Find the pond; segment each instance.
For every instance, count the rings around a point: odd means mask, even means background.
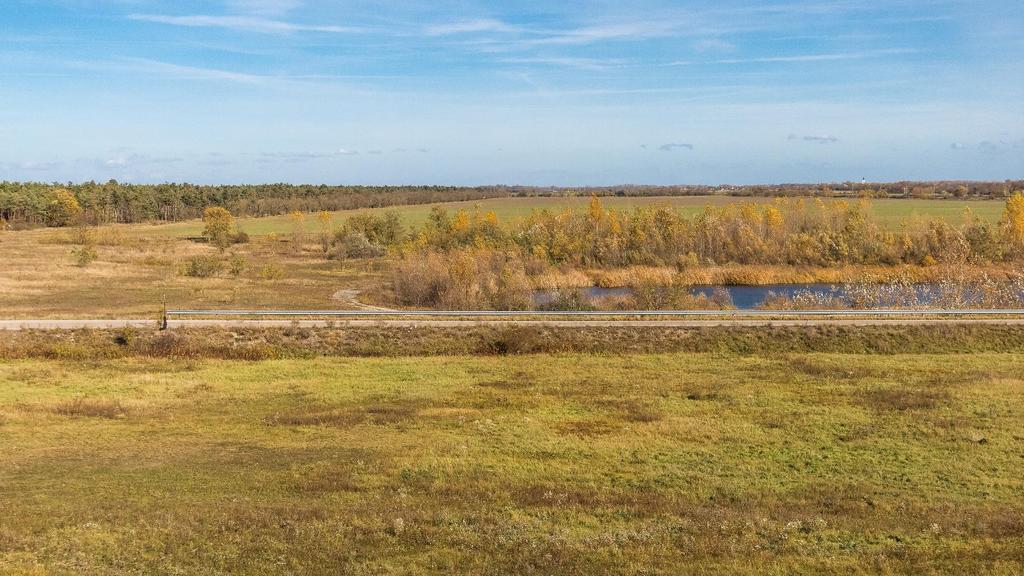
[[[773,284],[752,286],[746,285],[720,285],[694,286],[689,289],[690,293],[696,296],[705,296],[710,299],[716,291],[723,291],[728,294],[734,307],[743,310],[755,309],[761,306],[770,294],[790,298],[798,295],[843,298],[853,287],[849,284],[799,283],[791,284]],[[626,298],[633,295],[633,289],[628,287],[608,288],[596,287],[580,288],[580,294],[590,301],[605,298]],[[922,283],[913,285],[912,290],[916,294],[917,304],[928,304],[942,291],[939,284]],[[557,291],[547,290],[534,292],[534,304],[539,307],[548,306],[555,302],[558,295]],[[969,289],[964,293],[969,295],[973,291]]]

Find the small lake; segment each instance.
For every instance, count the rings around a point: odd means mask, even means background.
[[[841,298],[846,296],[851,284],[799,283],[796,284],[773,284],[752,286],[742,285],[722,285],[694,286],[689,289],[690,293],[696,296],[704,296],[710,299],[716,291],[723,291],[728,294],[735,308],[743,310],[755,309],[762,305],[770,294],[791,298],[800,295],[808,295]],[[611,288],[589,287],[580,289],[580,293],[588,300],[607,298],[626,298],[633,295],[634,289],[627,287]],[[913,285],[920,303],[927,305],[940,286],[926,283]],[[535,306],[543,307],[556,301],[557,291],[544,290],[535,292],[534,297]]]

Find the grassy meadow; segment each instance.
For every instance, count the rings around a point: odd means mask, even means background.
[[[1019,573],[1024,557],[1024,482],[1019,473],[1024,455],[1024,355],[995,353],[870,355],[789,353],[766,355],[672,353],[617,355],[547,354],[485,357],[327,358],[249,362],[203,359],[124,358],[116,361],[0,360],[0,574],[421,574],[426,573],[585,574]]]
[[[195,221],[161,225],[138,224],[106,226],[96,230],[96,260],[83,267],[76,265],[73,229],[42,229],[0,232],[0,317],[11,318],[84,317],[156,317],[164,301],[172,308],[358,308],[355,294],[378,291],[369,302],[387,305],[386,299],[379,298],[379,289],[391,270],[386,259],[337,261],[326,260],[317,241],[322,228],[315,214],[306,214],[301,224],[307,235],[300,247],[290,241],[297,224],[288,216],[238,219],[238,228],[251,235],[251,243],[236,245],[221,257],[225,265],[219,273],[198,279],[183,272],[190,258],[218,256],[218,250],[194,239],[202,233],[203,222]],[[872,205],[879,217],[894,226],[914,214],[960,218],[965,206],[981,217],[995,222],[1004,207],[1002,201],[876,200]],[[774,282],[839,281],[864,275],[865,271],[836,269],[792,270],[700,270],[708,282],[768,280]],[[584,208],[588,198],[513,198],[441,205],[450,209],[493,210],[502,218],[522,217],[534,209]],[[606,206],[622,210],[636,206],[668,203],[689,214],[700,210],[706,205],[741,202],[747,199],[717,197],[605,198]],[[422,224],[433,205],[395,207],[408,227]],[[329,226],[336,229],[350,216],[364,211],[334,212]],[[593,278],[585,281],[606,282],[614,275],[612,271]]]

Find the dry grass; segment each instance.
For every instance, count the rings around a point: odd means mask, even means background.
[[[679,574],[947,573],[1014,574],[1024,560],[1024,519],[1018,470],[1024,364],[1021,354],[897,355],[812,354],[591,354],[383,359],[242,361],[122,359],[81,364],[56,360],[0,361],[0,511],[0,573],[295,574]],[[75,397],[134,407],[129,417],[113,417],[98,404],[76,403],[73,417],[54,417],[53,409]]]
[[[141,357],[197,360],[207,358],[257,361],[282,358],[436,356],[471,355],[501,356],[553,353],[608,353],[709,352],[777,355],[785,360],[790,353],[823,352],[887,355],[905,353],[959,354],[985,352],[1024,352],[1024,327],[995,325],[948,325],[939,330],[932,326],[853,326],[660,328],[496,326],[418,328],[334,327],[288,329],[230,329],[202,328],[159,331],[154,329],[133,331],[127,335],[122,330],[93,330],[0,332],[0,360],[34,358],[85,362],[97,360]],[[789,372],[829,379],[870,376],[860,371],[869,369],[837,361],[827,364],[789,356]],[[41,387],[57,384],[65,372],[56,367],[18,375],[16,379]],[[699,397],[717,390],[708,383],[688,382],[683,386]],[[532,386],[529,381],[516,377],[489,384],[494,387]],[[938,381],[949,376],[932,375]]]
[[[355,303],[334,301],[331,296],[343,289],[375,295],[378,305],[393,305],[394,300],[386,285],[394,262],[388,259],[350,260],[343,263],[327,261],[316,242],[299,246],[274,233],[290,230],[287,218],[240,220],[242,230],[251,230],[252,242],[232,247],[230,254],[220,255],[214,247],[188,239],[202,229],[200,221],[166,225],[115,225],[92,230],[97,259],[86,267],[77,267],[73,253],[81,239],[79,231],[45,229],[21,231],[0,231],[3,261],[0,271],[0,300],[5,318],[156,317],[165,301],[170,308],[353,308]],[[672,282],[691,285],[872,281],[884,281],[898,276],[924,282],[940,279],[948,273],[941,267],[870,267],[816,268],[724,265],[708,267],[622,269],[601,271],[563,269],[531,272],[530,284],[537,289],[567,289],[597,285],[613,287]],[[578,205],[587,199],[540,199],[521,198],[494,200],[504,217],[528,213],[533,206]],[[908,214],[914,209],[944,214],[960,203],[900,201],[891,205]],[[183,275],[190,262],[213,258],[222,261],[208,278]],[[1004,266],[965,269],[965,279],[987,273],[998,279],[1013,271]],[[700,210],[706,198],[679,198],[670,200],[684,211]],[[666,201],[652,198],[618,199],[608,198],[608,202],[623,207]],[[430,206],[409,207],[408,224],[421,224]],[[713,203],[732,203],[736,198],[714,198]],[[981,203],[998,212],[1002,203]],[[349,215],[339,214],[333,221],[339,224]],[[315,218],[306,218],[307,224],[314,225]]]
[[[75,398],[70,400],[59,402],[53,405],[50,410],[55,413],[63,416],[113,419],[122,418],[128,416],[128,410],[119,400],[96,398]]]
[[[388,425],[409,421],[416,417],[421,407],[417,403],[407,402],[386,402],[357,409],[316,409],[312,410],[286,413],[275,413],[265,419],[268,424],[278,426],[350,426],[366,423],[380,425]]]
[[[99,242],[96,248],[98,258],[85,268],[77,267],[67,232],[47,230],[0,232],[0,249],[3,253],[3,265],[0,269],[0,294],[4,318],[101,318],[114,317],[157,318],[163,302],[172,308],[343,308],[349,303],[333,301],[330,297],[341,288],[365,289],[379,282],[382,274],[380,262],[350,262],[342,266],[311,253],[296,255],[281,252],[276,244],[264,238],[233,247],[230,253],[222,255],[213,247],[187,239],[158,235],[150,225],[116,226],[124,232],[108,233],[101,229],[97,238],[115,238],[122,234],[125,240]],[[208,278],[191,277],[185,274],[190,261],[218,261]],[[232,258],[260,264],[247,266],[233,274]]]
[[[867,406],[882,412],[889,411],[927,410],[935,407],[949,399],[949,394],[944,391],[921,389],[893,388],[882,388],[865,392],[862,396],[862,402]]]

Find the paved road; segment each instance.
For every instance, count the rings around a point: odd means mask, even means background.
[[[720,319],[684,320],[513,320],[490,319],[468,320],[433,320],[365,319],[328,321],[322,320],[169,320],[169,328],[193,327],[248,328],[311,327],[462,327],[485,326],[543,326],[581,328],[592,327],[654,327],[695,328],[717,326],[757,327],[762,326],[898,326],[921,325],[1005,325],[1024,326],[1024,318],[804,318],[798,319],[724,318]],[[157,321],[135,319],[87,320],[0,320],[0,331],[77,329],[81,328],[112,329],[129,327],[144,328],[157,328]]]

